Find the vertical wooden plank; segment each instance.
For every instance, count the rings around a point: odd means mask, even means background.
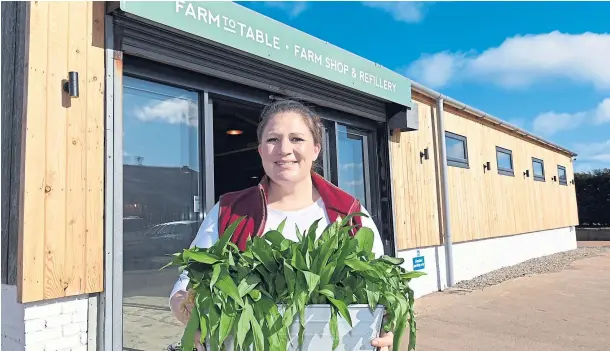
[[[104,104],[104,2],[31,2],[30,31],[28,78],[23,159],[23,209],[20,220],[22,226],[19,237],[19,295],[20,303],[103,291],[103,244]],[[63,83],[67,81],[71,70],[79,73],[79,97],[70,98],[63,90]]]
[[[393,187],[395,192],[394,207],[398,246],[399,250],[425,246],[440,245],[438,213],[436,167],[435,163],[439,159],[435,158],[434,139],[432,125],[431,106],[427,103],[418,101],[418,110],[420,118],[420,130],[393,135],[391,139],[391,159],[393,171]],[[429,148],[429,160],[420,160],[420,154],[425,148]]]
[[[86,130],[86,184],[87,190],[86,227],[86,244],[87,248],[86,265],[86,292],[102,291],[103,287],[104,258],[103,253],[104,185],[104,79],[105,72],[104,57],[104,2],[88,2],[89,21],[87,29],[89,44],[87,54],[87,69],[86,86],[88,92],[87,97]]]
[[[45,279],[44,298],[51,298],[64,295],[69,283],[66,274],[70,262],[67,262],[66,217],[66,188],[67,162],[66,158],[67,146],[66,138],[68,113],[66,108],[60,102],[65,100],[61,82],[68,77],[68,40],[69,22],[66,17],[69,9],[69,2],[62,3],[58,2],[49,6],[49,34],[48,51],[53,54],[48,55],[47,68],[47,97],[48,103],[46,113],[47,120],[46,161],[46,182],[45,186],[46,198],[45,255]]]
[[[17,284],[19,301],[23,303],[44,298],[45,238],[46,224],[45,198],[46,176],[44,166],[46,162],[46,135],[47,83],[46,79],[48,59],[47,43],[49,32],[49,20],[48,16],[49,2],[31,2],[30,6],[28,79],[27,90],[27,115],[23,123],[26,125],[22,149],[24,174],[21,191],[23,195],[21,216],[19,220],[21,227],[19,238],[18,260],[19,264]]]
[[[87,204],[80,206],[83,196],[87,196],[86,187],[86,168],[85,149],[86,143],[87,101],[89,93],[86,81],[87,61],[88,32],[86,30],[89,21],[88,14],[88,2],[70,2],[69,7],[69,20],[70,26],[68,38],[68,71],[75,71],[79,73],[79,98],[70,98],[64,93],[64,98],[69,106],[67,110],[67,172],[66,239],[66,254],[65,277],[67,284],[65,291],[66,295],[77,294],[86,290],[85,275],[86,238],[85,234],[86,224],[86,212]]]

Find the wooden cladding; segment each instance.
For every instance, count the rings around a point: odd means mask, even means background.
[[[574,185],[564,186],[551,179],[558,176],[558,165],[565,166],[570,179],[573,179],[572,163],[570,157],[550,150],[501,131],[447,109],[445,113],[445,130],[467,136],[468,144],[469,168],[448,167],[449,195],[452,233],[454,241],[458,242],[539,231],[570,226],[578,224],[575,190]],[[496,147],[511,151],[514,172],[513,176],[498,173],[497,151]],[[544,160],[545,181],[534,180],[533,158]],[[490,162],[490,170],[483,167]],[[529,177],[524,174],[529,169]]]
[[[29,6],[29,34],[26,49],[28,53],[26,91],[26,112],[24,117],[21,222],[22,226],[19,237],[19,264],[17,284],[21,303],[101,291],[103,287],[104,101],[104,2],[31,2]],[[79,73],[79,97],[71,98],[61,89],[71,70]]]
[[[577,225],[578,217],[574,184],[569,183],[573,178],[573,166],[570,157],[499,130],[465,114],[461,114],[446,105],[444,113],[446,132],[465,137],[468,165],[452,166],[448,164],[449,204],[453,242],[460,242],[518,234]],[[440,168],[438,129],[436,122],[435,101],[413,94],[418,104],[420,120],[420,130],[393,134],[390,145],[393,175],[394,209],[398,250],[442,244],[442,231]],[[498,170],[497,149],[512,156],[513,176],[504,169]],[[532,158],[544,160],[545,181],[534,180]],[[567,186],[559,183],[558,165],[566,168]],[[427,148],[431,159],[425,160],[419,154]],[[529,169],[529,177],[523,174]],[[502,164],[506,168],[507,162],[503,160]]]
[[[433,109],[429,105],[418,103],[419,130],[415,132],[394,133],[390,140],[390,154],[391,160],[394,200],[395,227],[397,240],[396,244],[399,250],[410,248],[438,245],[441,243],[440,235],[438,191],[439,187],[435,160],[438,159],[436,141],[434,137],[438,130],[433,118]],[[428,160],[424,155],[428,148]]]

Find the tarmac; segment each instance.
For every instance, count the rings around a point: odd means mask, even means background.
[[[417,343],[416,351],[451,351],[455,350],[482,351],[570,351],[574,350],[601,351],[610,351],[610,271],[610,251],[600,255],[576,261],[561,272],[529,276],[511,280],[478,291],[448,290],[428,295],[416,300]],[[610,242],[579,243],[579,246],[610,246]],[[403,339],[401,350],[407,350],[408,339]]]

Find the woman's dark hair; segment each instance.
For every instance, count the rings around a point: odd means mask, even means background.
[[[287,99],[277,100],[265,107],[261,114],[261,119],[258,125],[257,132],[257,136],[259,144],[262,143],[262,134],[270,118],[279,113],[292,112],[299,114],[309,129],[313,137],[314,144],[319,145],[321,150],[323,145],[323,126],[321,118],[316,112],[299,101]],[[312,168],[318,173],[323,169],[320,160],[320,155],[313,163]]]
[[[322,146],[323,132],[323,127],[321,118],[314,110],[306,106],[302,103],[294,100],[278,100],[266,106],[262,112],[260,121],[258,125],[257,134],[258,142],[262,144],[262,134],[270,118],[279,113],[292,112],[299,114],[312,133],[314,143],[318,145]]]

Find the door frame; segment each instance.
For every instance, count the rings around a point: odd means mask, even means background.
[[[98,306],[98,350],[123,350],[123,228],[122,224],[123,212],[123,190],[122,155],[123,151],[122,134],[123,115],[122,110],[123,96],[122,92],[123,77],[127,76],[194,91],[199,94],[199,145],[203,152],[199,153],[200,169],[205,175],[200,177],[199,184],[200,220],[209,211],[214,202],[214,139],[212,107],[215,96],[238,100],[263,106],[274,98],[269,92],[212,77],[198,79],[194,77],[200,75],[177,68],[129,56],[124,57],[121,51],[115,50],[112,17],[106,16],[106,146],[105,150],[106,156],[105,259],[104,290],[100,295]],[[367,149],[364,157],[369,159],[367,177],[367,195],[371,202],[367,209],[373,218],[381,218],[380,198],[372,195],[379,191],[380,178],[376,159],[378,122],[316,105],[316,110],[322,116],[325,126],[330,133],[328,140],[329,147],[325,151],[330,157],[329,162],[324,162],[333,180],[336,176],[337,164],[336,126],[340,124],[345,125],[352,132],[366,136],[365,143]],[[382,235],[392,228],[383,228],[381,221],[376,221]]]

